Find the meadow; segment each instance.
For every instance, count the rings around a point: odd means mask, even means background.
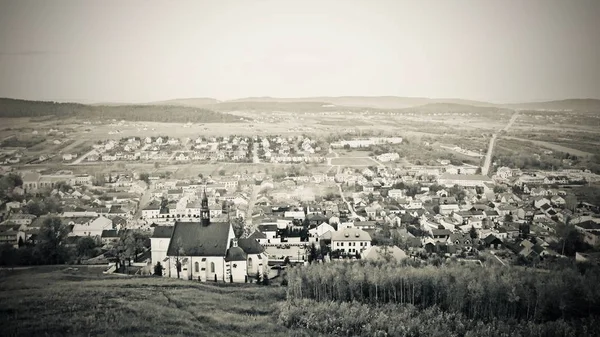
[[[102,274],[103,268],[79,266],[76,271],[66,266],[44,266],[30,269],[14,270],[0,270],[0,323],[3,336],[121,336],[125,335],[152,336],[314,336],[300,331],[293,331],[277,324],[278,304],[285,299],[285,289],[277,286],[239,285],[202,283],[156,277],[132,278],[121,276],[109,276]]]

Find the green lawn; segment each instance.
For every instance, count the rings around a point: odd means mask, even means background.
[[[285,288],[277,286],[260,286],[248,284],[236,285],[224,284],[218,285],[155,277],[137,278],[103,275],[98,267],[79,267],[77,271],[67,270],[67,266],[48,266],[22,270],[0,270],[0,323],[2,336],[116,336],[121,335],[156,336],[310,336],[302,331],[291,331],[277,324],[278,303],[285,300]]]

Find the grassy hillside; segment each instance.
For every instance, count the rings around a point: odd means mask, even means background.
[[[0,117],[30,117],[53,116],[57,118],[70,117],[89,119],[112,119],[132,121],[175,122],[193,122],[197,123],[226,122],[240,122],[239,117],[206,109],[182,106],[162,105],[90,105],[75,103],[62,103],[38,101],[32,101],[0,98]]]
[[[127,335],[150,336],[309,336],[300,332],[292,332],[277,324],[276,303],[285,299],[285,289],[276,286],[267,287],[254,285],[204,284],[195,282],[163,278],[133,278],[103,275],[98,267],[81,267],[76,271],[68,271],[65,266],[47,267],[10,271],[0,270],[0,324],[3,336],[89,336],[123,336]]]

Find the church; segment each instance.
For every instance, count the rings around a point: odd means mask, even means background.
[[[251,238],[241,239],[236,238],[230,222],[212,222],[206,192],[204,191],[201,204],[200,217],[200,222],[176,222],[169,241],[165,259],[161,263],[165,269],[164,275],[169,277],[203,281],[236,282],[245,282],[259,274],[263,275],[268,273],[268,257],[263,248],[256,240]]]

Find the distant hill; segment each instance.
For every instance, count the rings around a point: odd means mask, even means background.
[[[464,104],[450,103],[430,103],[423,105],[410,107],[398,110],[396,110],[400,112],[417,113],[486,113],[484,114],[493,113],[510,112],[510,109],[493,106],[476,106]]]
[[[199,107],[203,107],[207,105],[216,104],[220,103],[220,101],[212,98],[199,97],[201,98],[191,98],[175,99],[163,101],[152,102],[147,104],[142,105],[169,105],[178,106]]]
[[[564,100],[560,100],[540,102],[534,102],[514,104],[507,104],[501,105],[504,107],[513,109],[536,110],[569,110],[593,112],[600,112],[600,99],[566,99]]]
[[[399,109],[433,103],[439,103],[462,104],[476,106],[494,106],[494,104],[487,102],[457,99],[435,99],[416,97],[379,96],[354,96],[326,97],[287,98],[259,97],[252,97],[233,100],[227,102],[282,102],[286,103],[297,102],[321,102],[340,106],[351,107],[380,108],[378,109]]]
[[[215,122],[240,122],[239,117],[232,115],[207,109],[170,105],[90,105],[75,103],[61,103],[42,101],[34,101],[0,98],[0,117],[7,117],[11,118],[24,117],[54,116],[58,118],[66,118],[70,117],[92,119],[114,119],[131,121],[176,122],[210,123]]]

